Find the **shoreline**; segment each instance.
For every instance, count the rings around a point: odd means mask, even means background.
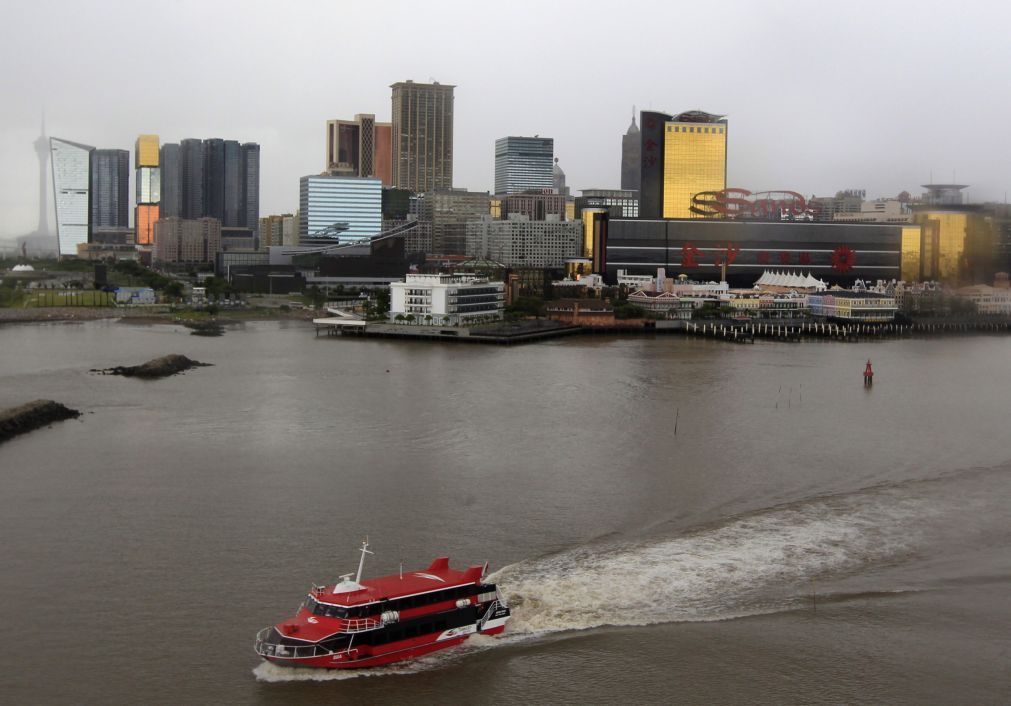
[[[276,311],[269,309],[249,309],[229,311],[220,311],[214,316],[188,318],[172,311],[154,311],[142,309],[106,307],[47,307],[43,308],[0,308],[0,328],[5,324],[34,323],[66,323],[113,319],[121,323],[141,325],[148,324],[168,324],[183,325],[188,323],[209,321],[224,324],[251,321],[298,320],[309,322],[320,313],[310,309],[286,311]]]

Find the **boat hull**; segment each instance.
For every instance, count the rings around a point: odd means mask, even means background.
[[[473,634],[492,635],[501,634],[505,628],[505,620],[491,620],[485,629],[468,632],[458,632],[453,636],[441,635],[435,640],[421,638],[399,644],[384,646],[389,648],[379,653],[373,652],[367,647],[342,651],[320,656],[300,658],[290,658],[271,656],[263,656],[266,661],[286,667],[328,669],[359,669],[375,667],[412,660],[435,652],[462,644]]]

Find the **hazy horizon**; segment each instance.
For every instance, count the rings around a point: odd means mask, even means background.
[[[674,112],[698,108],[729,117],[728,184],[754,190],[789,189],[808,195],[831,195],[843,189],[866,189],[868,198],[920,193],[927,180],[967,183],[970,201],[1003,201],[1011,183],[1011,136],[999,127],[1010,113],[1005,79],[1011,51],[1001,32],[1011,10],[977,2],[951,4],[858,2],[824,9],[797,2],[722,4],[719,9],[643,3],[625,13],[604,4],[519,2],[494,10],[462,3],[375,3],[367,7],[308,1],[291,3],[282,13],[275,4],[185,1],[155,8],[118,1],[72,6],[50,1],[4,7],[0,53],[9,69],[0,80],[2,165],[0,169],[0,238],[30,233],[37,225],[38,162],[33,145],[45,109],[48,135],[106,148],[131,149],[138,134],[156,132],[164,143],[212,136],[261,144],[261,215],[296,210],[299,177],[323,170],[326,120],[373,112],[381,122],[390,120],[390,83],[410,79],[456,85],[454,187],[492,190],[494,139],[508,135],[541,135],[555,139],[555,152],[573,190],[619,187],[621,137],[630,123],[633,107]]]

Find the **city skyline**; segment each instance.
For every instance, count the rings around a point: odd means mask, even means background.
[[[496,58],[516,37],[488,34],[488,17],[464,4],[436,4],[431,17],[413,17],[410,29],[386,28],[381,40],[394,46],[412,32],[430,44],[421,50],[371,57],[355,73],[338,77],[309,66],[331,11],[322,3],[296,3],[289,12],[319,19],[320,28],[268,58],[255,58],[227,91],[207,79],[206,64],[230,73],[239,63],[235,38],[226,37],[203,59],[161,68],[163,92],[110,114],[88,96],[86,74],[100,71],[104,79],[129,86],[147,67],[107,61],[116,44],[91,46],[86,29],[101,19],[111,32],[126,31],[149,11],[110,1],[91,14],[74,8],[59,12],[48,44],[40,45],[22,36],[52,13],[46,4],[5,9],[3,56],[24,70],[0,83],[8,109],[0,119],[0,148],[8,158],[0,169],[0,238],[33,232],[38,222],[38,158],[33,150],[44,106],[49,136],[128,150],[138,134],[231,136],[263,145],[261,213],[287,213],[297,206],[299,176],[320,171],[321,134],[327,119],[374,110],[377,122],[391,121],[389,84],[409,80],[455,85],[453,187],[493,191],[493,141],[503,135],[551,135],[573,190],[619,187],[620,138],[628,126],[631,107],[674,113],[698,109],[726,115],[736,128],[728,159],[728,185],[757,189],[786,188],[821,196],[852,188],[866,189],[869,197],[894,195],[934,180],[970,183],[969,201],[1002,200],[1011,183],[1011,166],[996,156],[1011,153],[1011,138],[997,130],[977,138],[951,128],[950,116],[967,110],[999,124],[1011,112],[986,70],[1007,65],[1009,51],[994,33],[1009,10],[969,3],[940,20],[918,16],[913,27],[908,11],[921,5],[899,2],[884,7],[857,3],[825,25],[817,11],[800,4],[753,7],[732,2],[719,30],[684,39],[704,61],[706,73],[733,77],[716,81],[700,80],[700,63],[671,61],[662,39],[671,22],[712,27],[703,9],[643,6],[650,22],[642,23],[641,13],[613,19],[604,45],[583,43],[578,32],[559,33],[551,27],[576,25],[585,7],[567,3],[542,10],[543,26],[524,26],[527,40],[548,43],[547,59],[566,67],[564,80],[536,85],[522,69],[503,72]],[[237,14],[249,31],[273,26],[277,13],[248,11],[233,3],[200,10],[211,17],[198,27],[189,22],[198,9],[182,4],[155,32],[155,39],[185,25],[198,34]],[[349,37],[347,51],[374,44],[378,37]],[[390,2],[381,8],[387,15],[410,11],[408,5]],[[366,16],[377,10],[346,8],[345,14]],[[279,99],[253,102],[254,94]],[[453,15],[452,29],[438,22]],[[943,57],[935,48],[943,40]]]

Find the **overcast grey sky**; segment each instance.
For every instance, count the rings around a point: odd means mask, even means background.
[[[1011,187],[1011,43],[1007,39],[1011,10],[1007,2],[645,2],[395,2],[174,0],[170,2],[4,0],[0,9],[0,236],[22,235],[36,226],[38,176],[33,144],[44,105],[49,134],[101,147],[131,149],[137,133],[156,132],[164,141],[213,136],[262,144],[261,214],[295,210],[299,177],[323,169],[325,120],[367,111],[390,120],[390,83],[408,79],[456,84],[455,186],[484,191],[493,186],[493,142],[498,136],[538,134],[555,138],[555,151],[573,189],[619,186],[620,137],[629,124],[632,106],[675,112],[697,108],[729,116],[729,184],[754,190],[785,189],[823,196],[845,188],[866,188],[869,197],[919,191],[927,179],[968,183],[972,200],[1003,200]]]

